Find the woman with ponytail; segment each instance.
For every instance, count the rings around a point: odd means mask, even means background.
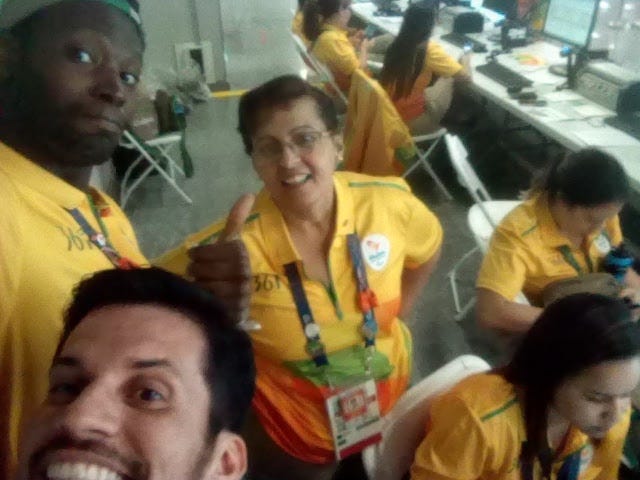
[[[594,294],[575,294],[555,302],[546,309],[523,339],[510,362],[502,369],[469,377],[433,402],[426,437],[417,450],[411,472],[411,480],[479,479],[484,480],[566,480],[617,479],[625,437],[629,425],[631,393],[640,380],[640,327],[633,321],[629,307],[621,300]]]
[[[303,9],[304,11],[305,0],[298,0],[298,8],[292,20],[291,29],[292,33],[298,36],[303,41],[307,48],[309,48],[311,44],[310,42],[304,33],[303,28],[304,20]]]
[[[477,319],[482,326],[510,336],[520,335],[527,331],[539,315],[546,299],[558,296],[548,294],[563,283],[596,278],[590,274],[604,272],[605,259],[614,248],[620,246],[623,240],[618,215],[628,197],[630,189],[629,181],[623,168],[612,156],[596,149],[585,149],[573,153],[554,163],[544,175],[536,181],[526,200],[503,219],[494,232],[477,280]],[[630,267],[620,286],[625,288],[620,295],[632,298],[632,303],[638,303],[640,278]],[[521,291],[531,305],[523,305],[514,301]]]
[[[441,121],[451,104],[455,81],[470,81],[470,57],[468,53],[461,57],[459,62],[452,57],[437,43],[430,40],[436,17],[438,1],[424,0],[409,6],[405,13],[402,25],[398,35],[386,51],[383,68],[380,74],[380,83],[385,87],[401,116],[414,135],[426,134],[438,129]],[[429,87],[434,76],[439,77],[434,86]]]
[[[350,38],[348,32],[348,24],[351,17],[351,0],[306,0],[303,12],[303,32],[311,43],[311,53],[329,68],[341,90],[348,92],[351,80],[351,75],[359,68],[367,70],[368,51],[374,41],[364,38],[359,34],[354,38]]]

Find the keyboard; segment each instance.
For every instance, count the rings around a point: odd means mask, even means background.
[[[488,77],[506,87],[518,87],[522,88],[531,86],[534,82],[508,68],[497,62],[490,62],[476,68],[477,71]]]
[[[639,112],[607,118],[603,121],[609,125],[624,132],[640,141],[640,112]]]
[[[447,42],[459,47],[463,47],[468,44],[472,45],[473,52],[480,53],[488,52],[486,44],[472,38],[464,34],[453,32],[446,34],[441,36],[441,39]]]

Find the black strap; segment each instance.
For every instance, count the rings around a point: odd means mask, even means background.
[[[319,327],[315,321],[304,289],[298,266],[295,261],[284,266],[286,276],[288,278],[292,293],[304,334],[307,340],[306,347],[307,352],[312,358],[316,366],[320,367],[328,365],[325,346],[321,341]]]
[[[328,365],[326,350],[320,336],[320,328],[316,323],[304,289],[297,262],[292,262],[283,266],[289,282],[303,332],[307,340],[306,347],[307,352],[318,367]],[[356,233],[348,235],[347,239],[354,272],[358,288],[358,297],[357,302],[363,314],[363,320],[361,332],[365,341],[365,347],[372,350],[375,346],[375,341],[378,330],[374,309],[377,305],[377,299],[374,292],[369,287],[366,270],[362,256],[360,241]]]

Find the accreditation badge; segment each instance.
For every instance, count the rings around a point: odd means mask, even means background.
[[[580,453],[580,462],[579,471],[581,475],[590,468],[593,459],[594,453],[594,449],[591,443],[588,443],[582,450]]]
[[[601,233],[595,238],[594,243],[600,254],[607,255],[611,251],[612,247],[610,241],[604,233]]]
[[[369,446],[379,443],[382,439],[382,422],[375,380],[369,379],[351,386],[334,390],[325,400],[326,408],[329,417],[337,460],[339,461],[349,456],[360,452]]]

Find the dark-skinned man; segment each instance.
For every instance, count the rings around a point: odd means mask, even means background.
[[[145,43],[137,0],[7,0],[0,2],[0,29],[2,33],[0,76],[0,189],[2,201],[0,220],[0,434],[0,478],[9,478],[15,462],[20,426],[46,395],[48,370],[62,326],[62,314],[75,285],[88,274],[110,268],[129,268],[147,263],[140,250],[131,225],[114,201],[88,184],[92,167],[108,161],[125,127],[141,70]],[[244,197],[235,205],[224,238],[216,244],[192,251],[194,279],[224,301],[237,322],[243,318],[246,312],[249,265],[242,243],[233,238],[251,209],[252,197]]]

